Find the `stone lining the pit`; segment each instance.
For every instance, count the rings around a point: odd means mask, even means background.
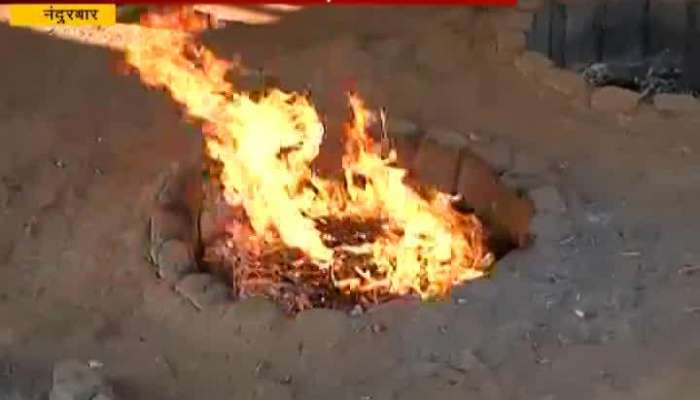
[[[494,133],[475,130],[458,131],[440,128],[425,129],[407,120],[395,119],[388,126],[390,140],[405,154],[399,160],[399,165],[409,170],[408,182],[419,181],[424,184],[443,186],[442,190],[463,196],[464,207],[476,210],[496,239],[490,244],[499,257],[507,255],[509,264],[521,257],[526,260],[536,254],[549,252],[573,234],[574,224],[567,210],[567,201],[557,188],[560,172],[559,167],[513,146]],[[154,266],[154,275],[173,288],[174,292],[198,310],[226,305],[234,300],[233,291],[225,282],[225,274],[211,273],[202,262],[202,243],[211,239],[220,228],[221,212],[206,207],[202,193],[202,174],[199,166],[175,165],[167,169],[158,180],[153,210],[148,222],[149,233],[148,256]]]

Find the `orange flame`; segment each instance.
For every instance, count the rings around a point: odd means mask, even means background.
[[[225,200],[231,205],[243,207],[254,232],[253,240],[263,246],[282,245],[302,250],[320,269],[327,269],[342,251],[369,256],[372,269],[356,268],[357,278],[334,281],[336,286],[346,292],[374,290],[380,288],[391,294],[401,295],[412,293],[428,298],[446,294],[454,284],[482,276],[493,259],[484,248],[482,226],[475,217],[458,213],[452,208],[448,194],[436,193],[429,201],[403,182],[407,171],[393,166],[396,156],[393,150],[385,159],[375,150],[367,129],[370,113],[356,94],[349,97],[353,118],[346,126],[345,154],[342,159],[344,181],[327,180],[314,174],[311,164],[318,154],[324,135],[324,127],[315,108],[305,96],[274,89],[255,99],[246,93],[238,91],[223,77],[231,65],[200,45],[184,31],[200,31],[203,25],[194,14],[179,11],[170,15],[146,17],[147,25],[158,28],[127,47],[126,61],[140,72],[141,79],[149,86],[166,88],[175,101],[183,105],[189,116],[202,120],[207,154],[221,163],[220,177]],[[317,222],[330,217],[382,221],[382,232],[373,242],[358,246],[341,245],[329,247]]]

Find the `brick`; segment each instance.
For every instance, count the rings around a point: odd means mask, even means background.
[[[164,207],[180,209],[188,213],[192,216],[197,214],[202,202],[202,167],[198,164],[194,165],[188,164],[183,165],[178,163],[171,165],[169,169],[163,172],[159,178],[159,187],[156,195],[156,199],[159,204]]]
[[[193,254],[193,249],[186,243],[180,240],[169,240],[162,244],[159,249],[157,254],[158,274],[160,278],[173,282],[187,274],[195,272],[196,264]]]
[[[469,150],[486,162],[496,171],[500,172],[509,170],[512,166],[513,161],[512,150],[509,145],[500,141],[476,143],[469,146]]]
[[[529,235],[529,225],[533,212],[532,203],[526,199],[522,199],[515,193],[501,184],[494,170],[486,163],[473,153],[465,151],[462,160],[458,182],[458,191],[463,197],[469,206],[473,207],[478,215],[483,219],[490,231],[492,237],[498,242],[508,242],[516,245],[523,246],[527,243]]]
[[[497,237],[499,231],[505,237],[506,234],[512,244],[522,248],[530,242],[530,225],[534,214],[532,202],[519,196],[513,191],[504,188],[502,193],[492,204],[490,214],[493,221],[494,231]]]
[[[463,197],[468,204],[479,212],[489,210],[492,202],[501,195],[503,189],[499,183],[498,176],[492,167],[490,166],[476,154],[468,150],[464,150],[458,178],[458,191]]]
[[[442,192],[452,193],[455,189],[455,183],[458,169],[461,147],[448,146],[438,143],[434,140],[430,139],[424,139],[420,145],[416,157],[414,164],[414,168],[417,176],[422,183],[432,185]]]
[[[634,110],[637,106],[639,99],[639,94],[633,91],[616,87],[605,87],[596,90],[592,93],[591,100],[591,107],[596,110],[611,112],[628,112]]]
[[[191,224],[187,216],[181,214],[175,211],[163,208],[155,208],[150,217],[149,224],[151,245],[157,247],[166,241],[172,239],[191,240],[192,230]]]

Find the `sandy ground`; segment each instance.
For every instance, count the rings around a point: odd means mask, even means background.
[[[0,53],[6,56],[0,72],[0,177],[0,398],[10,385],[34,400],[49,388],[52,363],[67,358],[99,360],[121,399],[453,399],[695,399],[700,388],[700,315],[689,311],[700,305],[699,276],[678,274],[683,265],[700,265],[700,180],[698,116],[666,117],[644,108],[625,118],[587,110],[521,76],[511,64],[492,57],[492,44],[480,16],[470,9],[320,7],[300,10],[269,26],[234,25],[208,34],[205,40],[222,55],[240,54],[250,67],[263,68],[293,89],[310,87],[321,110],[331,117],[343,112],[343,90],[357,86],[370,102],[421,125],[487,132],[552,165],[567,164],[558,177],[574,226],[575,238],[562,245],[514,252],[500,262],[495,277],[457,289],[452,299],[423,305],[390,304],[357,318],[319,309],[288,320],[269,302],[254,300],[199,312],[156,278],[152,266],[145,261],[145,225],[157,176],[172,163],[196,159],[199,147],[197,128],[182,121],[166,94],[145,89],[136,78],[115,74],[119,53],[62,40],[47,35],[0,25]]]

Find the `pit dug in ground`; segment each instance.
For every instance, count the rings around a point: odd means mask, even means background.
[[[212,197],[226,206],[229,215],[222,223],[224,234],[214,242],[204,244],[206,263],[229,276],[238,298],[262,295],[271,297],[291,312],[313,307],[336,307],[374,304],[397,296],[415,295],[425,300],[445,296],[454,285],[484,276],[494,257],[485,247],[486,237],[481,223],[473,214],[457,212],[452,203],[452,196],[435,190],[420,191],[405,183],[407,171],[396,166],[397,155],[394,149],[385,153],[369,134],[368,126],[384,126],[384,115],[371,112],[357,94],[348,95],[350,116],[344,127],[344,150],[341,176],[337,179],[321,178],[312,167],[327,133],[319,115],[308,96],[272,89],[253,94],[238,90],[225,77],[235,64],[219,58],[199,43],[194,35],[206,26],[191,10],[181,9],[169,14],[146,15],[141,23],[153,29],[128,46],[125,59],[147,86],[165,89],[183,108],[187,116],[202,122],[205,153],[208,160]]]
[[[403,288],[399,292],[392,284],[392,272],[400,269],[381,268],[373,259],[372,247],[384,235],[402,236],[402,232],[393,231],[387,232],[387,222],[377,218],[372,219],[321,217],[314,220],[315,226],[319,231],[324,245],[333,250],[333,257],[330,263],[322,265],[308,257],[303,251],[290,247],[278,242],[260,246],[243,207],[232,207],[224,201],[218,186],[208,181],[205,201],[206,217],[216,230],[203,238],[201,264],[209,271],[223,277],[232,284],[235,297],[242,298],[261,296],[273,299],[289,314],[312,308],[328,308],[351,310],[359,305],[362,309],[406,295],[419,295],[426,299],[447,294],[452,285],[460,283],[465,279],[459,276],[450,276],[448,281],[438,281],[442,286],[436,287],[435,274],[428,265],[418,271],[418,276],[410,278],[415,287]],[[469,271],[469,278],[482,276],[491,263],[491,255],[481,248],[485,258],[482,266]],[[472,219],[475,227],[480,229],[479,221],[473,216],[465,213],[465,218]],[[471,232],[478,237],[483,233],[479,230]]]

